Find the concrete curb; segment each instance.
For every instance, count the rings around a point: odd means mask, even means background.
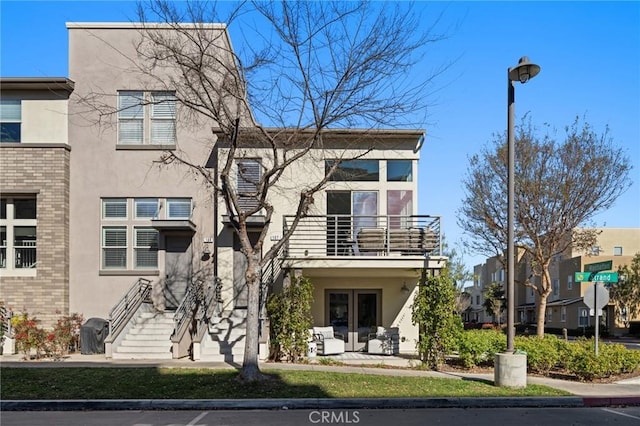
[[[597,397],[586,398],[580,397],[504,397],[482,398],[468,397],[452,398],[445,397],[441,398],[399,398],[395,399],[369,398],[337,399],[278,399],[180,400],[173,399],[105,400],[4,400],[0,402],[0,411],[66,411],[89,410],[257,410],[312,409],[377,409],[444,408],[537,408],[544,407],[551,408],[570,407],[621,406],[640,405],[640,397],[619,398]]]

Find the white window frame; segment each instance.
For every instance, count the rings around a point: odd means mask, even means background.
[[[101,269],[106,270],[126,270],[129,264],[128,253],[128,227],[123,225],[118,225],[110,226],[109,225],[101,227]],[[125,255],[124,258],[124,265],[120,265],[110,266],[106,264],[107,257],[106,254],[107,250],[124,250]],[[111,230],[116,231],[124,231],[124,245],[107,245],[107,231]]]
[[[0,259],[0,276],[25,276],[32,277],[37,275],[38,243],[38,223],[37,219],[38,203],[37,196],[13,196],[1,197],[5,204],[6,218],[0,218],[0,226],[5,229],[5,239],[0,242],[0,248],[4,249],[4,254],[3,259]],[[36,204],[36,218],[15,218],[15,200],[33,200]],[[16,241],[16,228],[35,228],[36,239],[33,241],[25,241],[22,245],[18,245]],[[18,258],[27,254],[33,257],[33,261],[24,266],[18,265]]]
[[[114,221],[126,221],[128,218],[128,202],[127,198],[103,198],[101,201],[102,205],[101,210],[101,216],[103,220]],[[112,215],[108,214],[110,206],[116,206],[120,207],[124,206],[124,216],[118,215]]]
[[[560,319],[561,322],[566,322],[566,315],[567,311],[566,306],[562,306],[561,308]]]
[[[158,243],[159,235],[158,231],[150,227],[134,226],[133,245],[133,269],[145,269],[158,270]],[[148,265],[140,266],[139,264],[138,253],[143,253],[141,252],[151,253],[151,254],[155,253],[155,265]],[[140,244],[138,236],[140,232],[148,232],[153,230],[155,234],[155,240],[154,244]]]
[[[160,202],[158,198],[134,198],[133,207],[133,215],[135,219],[156,219],[158,218]],[[151,215],[140,215],[139,212],[138,207],[142,207],[143,205],[152,206],[154,211]]]
[[[167,207],[166,210],[166,219],[171,220],[182,219],[186,220],[190,220],[192,215],[193,203],[191,198],[168,198],[166,202]],[[188,203],[188,215],[174,215],[173,210],[174,206],[187,205]]]
[[[552,289],[554,298],[555,297],[559,296],[560,286],[560,282],[558,278],[554,278],[553,280]]]
[[[613,249],[613,255],[616,256],[622,256],[623,254],[623,247],[621,246],[614,246]]]
[[[174,91],[144,91],[124,90],[118,92],[118,121],[117,146],[121,148],[128,146],[136,146],[145,145],[162,147],[175,146],[177,138],[176,133],[176,109],[177,103]]]
[[[546,320],[549,324],[550,323],[553,321],[553,308],[549,307],[547,308],[546,309]]]

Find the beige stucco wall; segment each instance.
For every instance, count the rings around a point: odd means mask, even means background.
[[[81,103],[82,98],[98,94],[100,101],[112,108],[117,107],[117,90],[153,90],[158,88],[158,84],[135,71],[130,59],[136,57],[133,46],[139,35],[138,31],[129,24],[116,25],[104,24],[87,25],[69,25],[69,75],[76,83],[76,90],[70,101],[70,139],[73,150],[71,165],[71,234],[70,307],[89,317],[96,316],[106,318],[110,309],[140,276],[156,282],[164,276],[164,254],[160,251],[157,271],[130,270],[122,273],[101,271],[101,197],[135,198],[140,197],[166,198],[175,197],[187,197],[193,200],[193,221],[197,228],[192,244],[195,254],[200,253],[204,246],[204,239],[213,239],[213,208],[212,191],[185,168],[177,166],[161,167],[157,162],[164,152],[150,145],[137,150],[121,149],[117,145],[117,132],[116,117],[112,115],[99,117],[97,111]],[[177,119],[177,150],[199,164],[206,164],[214,141],[211,131],[212,122],[187,122]],[[212,258],[205,261],[194,255],[194,270],[209,270],[213,268]],[[184,112],[178,107],[177,116],[181,117]]]
[[[23,99],[22,104],[22,122],[21,143],[28,143],[40,142],[44,143],[67,143],[68,137],[68,129],[67,100],[59,100]]]

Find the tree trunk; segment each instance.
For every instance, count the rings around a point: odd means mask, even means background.
[[[245,276],[248,294],[245,346],[243,364],[240,373],[240,380],[248,382],[261,380],[263,377],[260,371],[258,363],[260,320],[259,316],[260,306],[260,289],[261,277],[259,264],[259,260],[256,255],[252,254],[248,258],[247,270]]]
[[[541,282],[542,290],[539,294],[540,296],[539,302],[537,308],[537,328],[536,332],[537,336],[541,338],[544,337],[545,327],[546,313],[546,309],[548,297],[552,293],[551,285],[551,281],[550,276],[548,271],[549,263],[550,262],[546,262],[541,270],[542,270]]]

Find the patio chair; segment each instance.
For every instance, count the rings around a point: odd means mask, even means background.
[[[317,353],[320,355],[335,355],[345,353],[345,344],[344,337],[338,333],[334,333],[333,327],[329,326],[330,327],[313,327],[313,332],[314,340],[317,344]]]
[[[370,333],[368,337],[367,348],[367,352],[371,354],[394,355],[399,353],[399,343],[400,339],[399,330],[397,327],[389,328],[378,326],[376,333]]]

